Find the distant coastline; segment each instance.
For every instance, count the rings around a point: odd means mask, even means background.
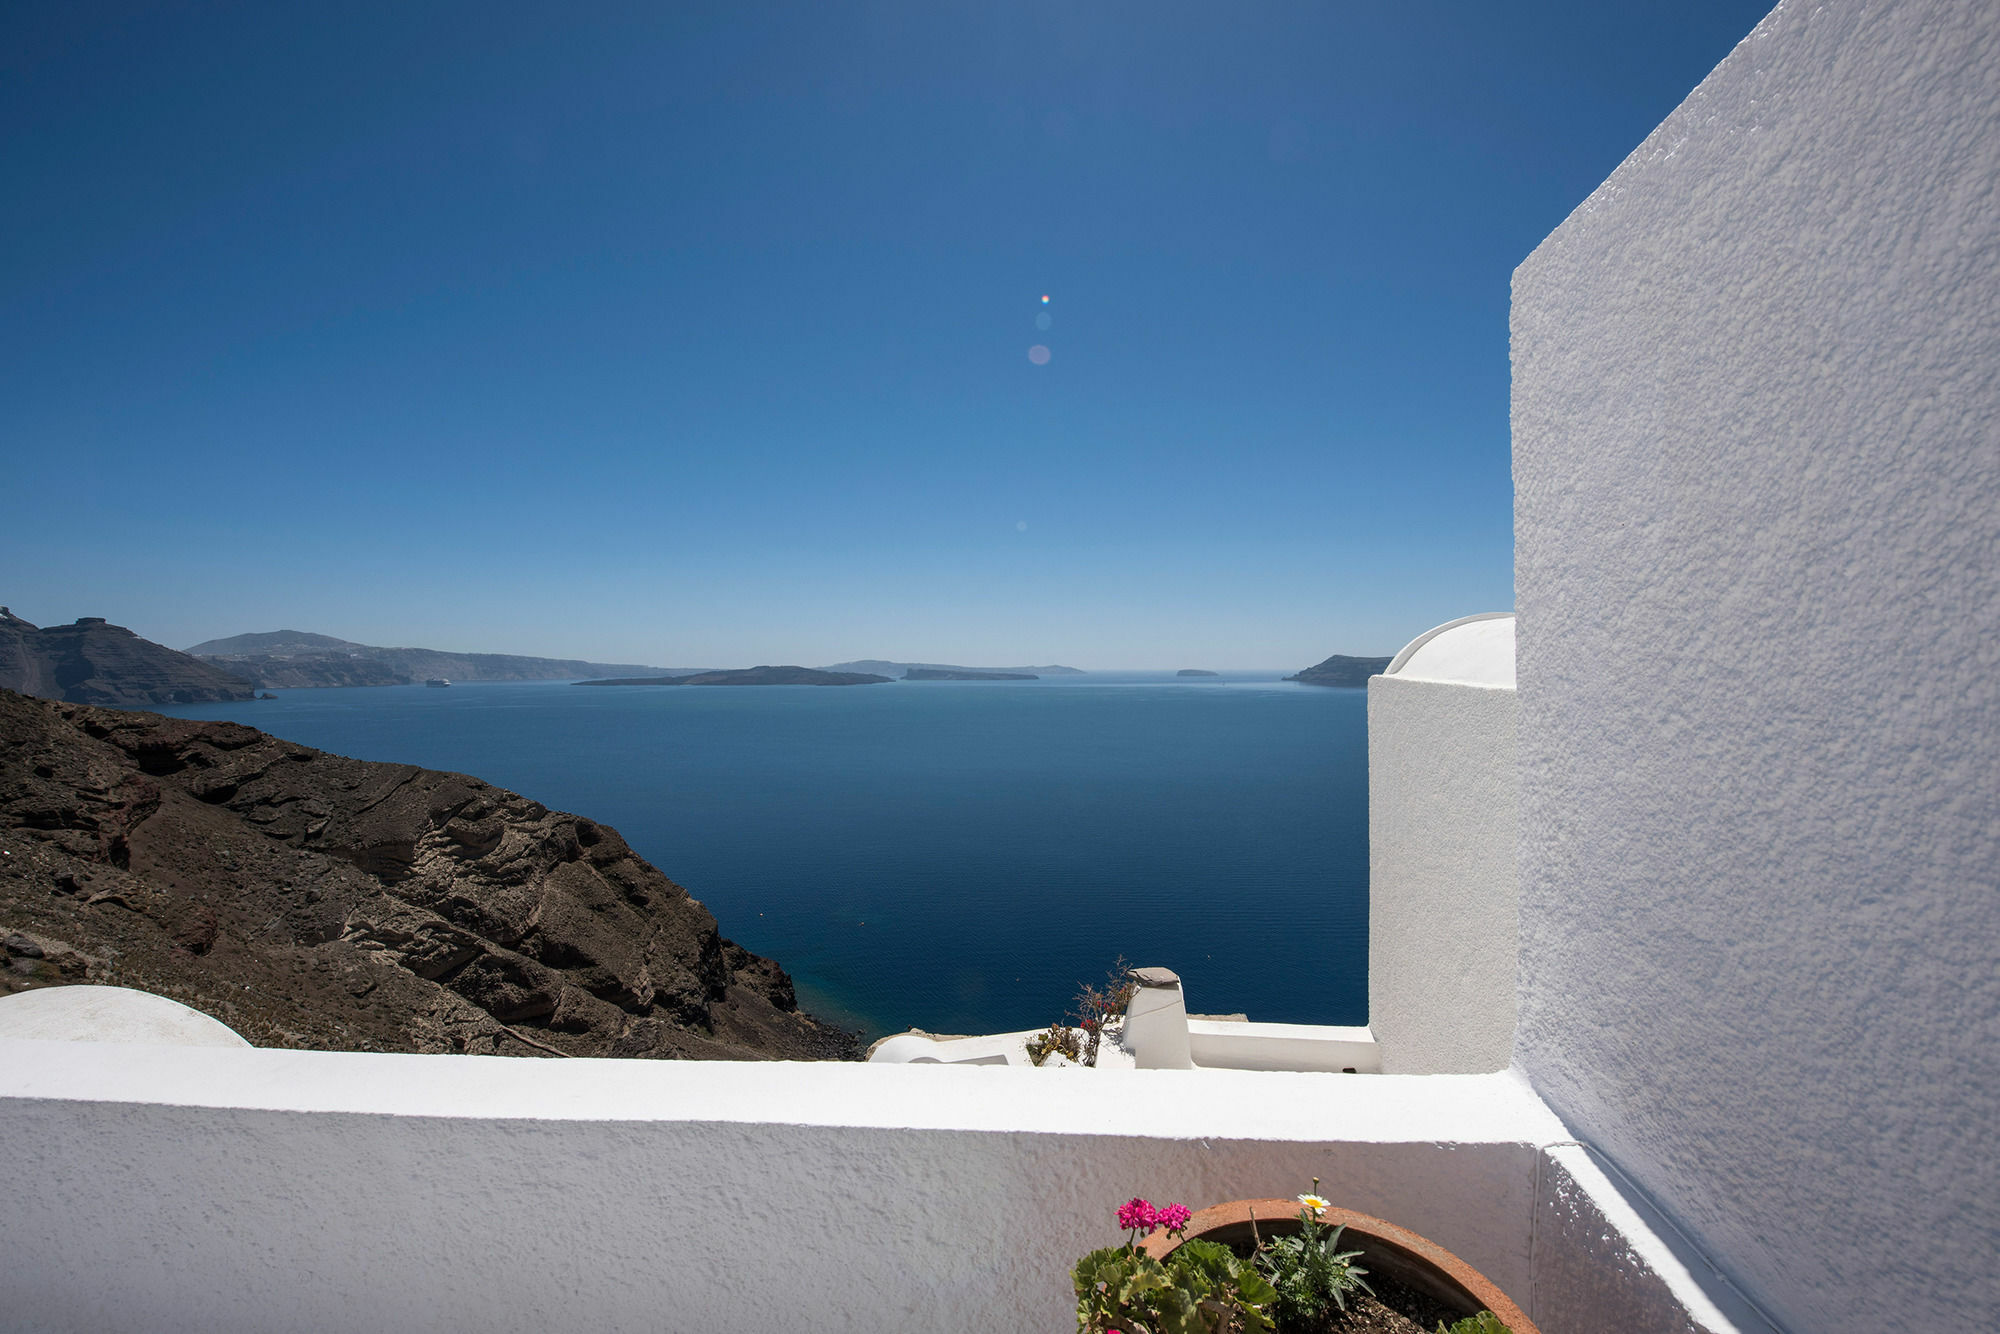
[[[1393,657],[1357,657],[1335,654],[1316,665],[1283,679],[1304,684],[1333,687],[1363,687],[1370,676],[1383,674]]]
[[[901,678],[906,681],[1020,681],[1040,679],[1038,675],[1030,673],[956,669],[910,668]]]
[[[701,672],[693,674],[584,680],[574,684],[588,686],[732,686],[787,685],[840,686],[888,683],[892,678],[876,674],[830,671],[793,666],[759,666],[754,668]]]
[[[460,653],[434,649],[373,646],[307,632],[282,630],[239,635],[195,644],[185,651],[207,664],[264,689],[288,689],[404,685],[444,678],[455,682],[552,680],[620,675],[694,673],[705,669],[554,659],[508,654]]]
[[[1061,665],[991,667],[929,662],[906,662],[886,660],[857,660],[833,664],[821,669],[826,671],[877,674],[893,678],[903,677],[909,671],[989,673],[1011,676],[1019,675],[1046,676],[1087,675],[1083,670]]]
[[[249,701],[257,697],[254,684],[232,672],[149,640],[99,617],[80,617],[71,625],[39,627],[0,607],[0,686],[26,695],[117,708],[176,703]]]

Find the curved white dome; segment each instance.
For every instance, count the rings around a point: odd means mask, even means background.
[[[1394,658],[1384,674],[1403,678],[1514,689],[1516,685],[1515,654],[1515,613],[1509,612],[1479,614],[1448,622],[1417,637]]]
[[[35,989],[0,998],[0,1038],[8,1038],[205,1047],[250,1047],[248,1042],[221,1022],[195,1009],[152,993],[122,987],[98,985],[69,985]]]
[[[937,1054],[938,1044],[928,1036],[916,1033],[895,1034],[878,1042],[866,1057],[868,1061],[874,1063],[942,1063]]]

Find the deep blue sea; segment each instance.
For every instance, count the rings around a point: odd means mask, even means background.
[[[563,683],[500,683],[283,691],[271,702],[166,707],[174,716],[231,719],[337,754],[464,772],[618,828],[636,850],[710,907],[726,936],[778,961],[794,976],[806,1009],[874,1036],[914,1025],[938,1033],[973,1033],[1035,1028],[1064,1015],[1080,982],[1101,980],[1116,958],[1178,970],[1193,1010],[1284,1022],[1365,1023],[1367,841],[1365,691],[1285,684],[1273,672],[1191,681],[1165,673],[1094,674],[1017,683],[904,683],[859,687],[590,688]]]

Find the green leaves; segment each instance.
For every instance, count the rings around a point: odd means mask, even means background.
[[[1270,1330],[1272,1325],[1264,1309],[1276,1295],[1254,1266],[1236,1256],[1228,1247],[1196,1238],[1183,1243],[1169,1258],[1168,1267],[1175,1277],[1177,1292],[1192,1299],[1193,1315],[1198,1322],[1184,1326],[1190,1334],[1221,1334],[1225,1331]]]
[[[1082,1045],[1076,1031],[1057,1023],[1051,1024],[1048,1029],[1027,1041],[1026,1048],[1031,1064],[1037,1067],[1042,1066],[1050,1054],[1059,1054],[1073,1062],[1081,1061]]]
[[[1438,1334],[1511,1334],[1510,1330],[1489,1309],[1446,1326],[1441,1321],[1438,1327]]]
[[[1194,1239],[1179,1247],[1164,1264],[1141,1252],[1117,1248],[1094,1251],[1079,1261],[1072,1273],[1078,1300],[1078,1329],[1085,1334],[1098,1334],[1112,1327],[1129,1334],[1258,1334],[1273,1329],[1263,1309],[1275,1295],[1253,1265],[1235,1256],[1227,1247]]]
[[[1346,1310],[1347,1294],[1357,1289],[1371,1292],[1363,1277],[1368,1271],[1352,1263],[1361,1254],[1359,1250],[1340,1251],[1339,1243],[1344,1227],[1327,1228],[1315,1221],[1310,1210],[1300,1213],[1301,1229],[1298,1233],[1267,1238],[1256,1260],[1276,1294],[1271,1310],[1283,1324],[1304,1329],[1320,1328],[1336,1311]]]
[[[1157,1304],[1150,1295],[1171,1288],[1163,1266],[1146,1254],[1125,1248],[1108,1248],[1090,1252],[1073,1268],[1073,1281],[1078,1299],[1078,1328],[1088,1334],[1114,1327],[1127,1330],[1129,1334],[1146,1334],[1160,1328],[1157,1324],[1139,1323]]]

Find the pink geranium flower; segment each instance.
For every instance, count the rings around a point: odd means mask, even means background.
[[[1123,1229],[1140,1231],[1148,1234],[1158,1226],[1156,1212],[1149,1202],[1141,1198],[1134,1198],[1119,1208],[1117,1215],[1118,1224]]]
[[[1157,1225],[1164,1228],[1170,1233],[1177,1234],[1183,1231],[1191,1217],[1191,1213],[1185,1206],[1178,1204],[1171,1204],[1155,1212],[1154,1220]]]

